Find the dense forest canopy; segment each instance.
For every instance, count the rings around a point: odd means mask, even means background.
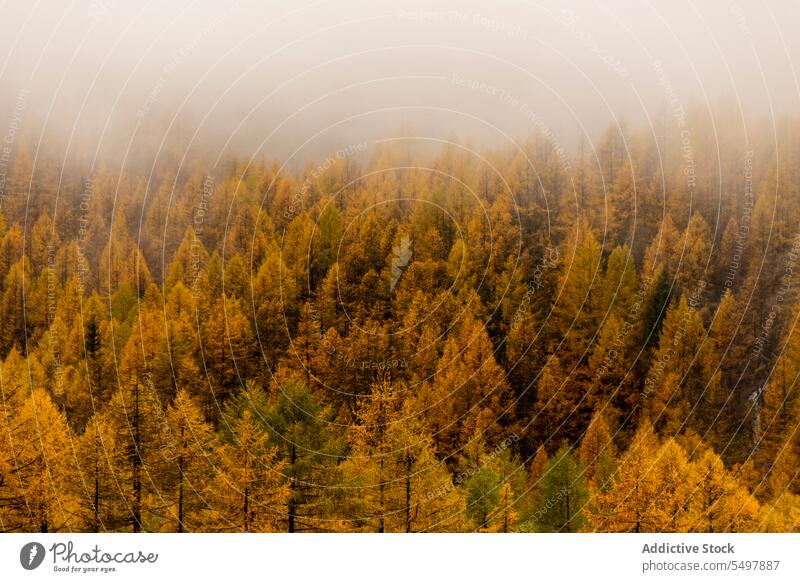
[[[730,123],[704,124],[702,115],[687,111],[642,129],[613,125],[598,139],[568,150],[543,126],[523,142],[486,150],[452,137],[432,151],[410,139],[349,143],[297,173],[266,157],[92,168],[35,154],[23,139],[6,165],[0,210],[0,343],[1,372],[0,527],[3,531],[351,531],[378,532],[471,531],[791,531],[800,529],[798,263],[800,259],[800,125],[795,119],[750,131],[746,139]]]

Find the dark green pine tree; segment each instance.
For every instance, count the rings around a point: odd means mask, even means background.
[[[579,532],[586,524],[584,509],[589,497],[589,491],[586,476],[570,446],[564,443],[546,466],[535,491],[536,500],[531,517],[539,532]]]

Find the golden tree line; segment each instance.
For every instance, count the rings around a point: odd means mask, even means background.
[[[0,453],[0,527],[6,531],[785,531],[797,530],[800,405],[795,384],[800,368],[796,267],[800,246],[791,218],[799,211],[797,123],[788,123],[777,146],[763,138],[746,148],[724,139],[720,149],[694,147],[695,181],[686,181],[685,160],[670,154],[680,141],[667,128],[653,143],[646,133],[610,128],[591,155],[581,147],[567,164],[547,137],[535,133],[522,147],[481,151],[482,165],[466,145],[452,144],[430,158],[403,147],[375,147],[371,159],[337,159],[320,172],[316,163],[294,178],[269,161],[247,164],[234,158],[222,169],[198,164],[176,175],[163,166],[149,179],[134,168],[121,173],[32,162],[24,148],[17,152],[0,219],[0,337],[3,443]],[[397,249],[410,248],[410,258],[399,268]],[[711,131],[697,119],[695,137]]]

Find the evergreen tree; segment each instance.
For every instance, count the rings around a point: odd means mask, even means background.
[[[589,498],[589,493],[586,478],[571,448],[566,444],[561,446],[545,468],[535,492],[536,498],[536,510],[532,517],[540,532],[579,532],[586,526],[584,511]]]
[[[224,419],[229,433],[215,449],[213,459],[215,473],[208,486],[206,498],[209,506],[209,512],[204,529],[211,531],[244,532],[271,532],[282,531],[281,523],[286,520],[286,506],[289,495],[289,485],[285,473],[286,463],[277,460],[277,448],[269,446],[269,434],[258,423],[251,408],[247,407],[235,416]]]
[[[343,453],[342,437],[335,428],[332,409],[322,404],[306,385],[292,381],[278,387],[274,400],[264,409],[264,421],[269,429],[270,441],[278,450],[277,458],[286,464],[285,472],[289,480],[289,494],[287,499],[285,531],[290,533],[308,531],[325,531],[331,528],[326,519],[333,511],[331,496],[328,491],[336,486],[336,462]]]

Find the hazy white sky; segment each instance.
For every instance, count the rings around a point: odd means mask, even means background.
[[[606,2],[501,0],[490,2],[463,0],[208,1],[34,0],[4,3],[0,31],[0,134],[24,103],[23,124],[37,140],[43,126],[53,135],[68,135],[75,128],[76,139],[103,146],[130,134],[139,125],[163,133],[179,110],[177,125],[189,135],[198,127],[202,138],[253,150],[261,144],[269,155],[285,156],[299,147],[303,158],[349,143],[378,139],[401,129],[440,138],[451,132],[490,144],[529,134],[539,119],[570,144],[582,128],[594,135],[617,116],[636,124],[677,102],[686,106],[724,103],[764,117],[797,112],[800,96],[795,62],[800,54],[800,1],[715,0],[677,1],[615,0]]]

